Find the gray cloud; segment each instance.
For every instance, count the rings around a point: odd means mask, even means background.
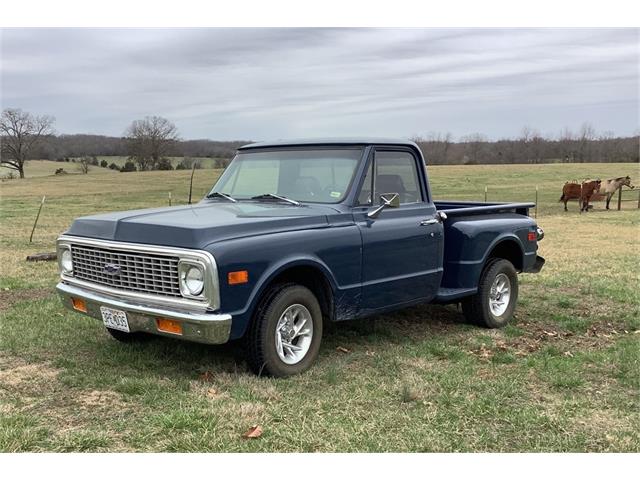
[[[586,120],[600,130],[627,136],[639,128],[639,95],[640,41],[637,29],[3,29],[0,38],[2,107],[12,106],[57,116],[57,130],[64,133],[102,133],[120,136],[132,119],[156,113],[174,121],[184,138],[261,139],[300,136],[332,136],[363,135],[406,136],[434,131],[452,132],[456,137],[478,131],[494,138],[517,135],[525,124],[552,135],[566,126],[576,129]]]

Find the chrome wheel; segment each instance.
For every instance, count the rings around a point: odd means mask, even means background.
[[[279,357],[284,363],[291,365],[298,363],[303,359],[309,350],[312,341],[313,333],[313,323],[311,314],[307,308],[300,304],[295,304],[288,307],[281,315],[276,326],[275,336],[276,350]]]
[[[504,273],[500,273],[495,278],[490,290],[489,297],[489,306],[492,314],[497,317],[502,316],[506,311],[508,307],[511,294],[511,283],[508,276]]]

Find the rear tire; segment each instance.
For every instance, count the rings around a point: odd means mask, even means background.
[[[465,317],[468,322],[487,328],[502,328],[510,321],[514,314],[518,293],[518,281],[517,272],[512,263],[504,259],[491,259],[485,266],[481,275],[478,287],[478,293],[462,300],[462,306]]]
[[[151,337],[150,335],[144,332],[126,332],[114,329],[106,328],[107,332],[115,339],[120,342],[125,343],[135,343],[148,341]]]
[[[322,335],[323,320],[320,305],[314,294],[306,287],[294,284],[286,284],[274,287],[269,291],[255,315],[246,337],[247,361],[251,370],[256,374],[277,377],[286,377],[298,374],[308,369],[314,362],[318,356]]]

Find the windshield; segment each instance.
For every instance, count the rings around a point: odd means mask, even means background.
[[[237,200],[244,200],[268,194],[273,194],[302,202],[333,203],[340,202],[346,194],[363,151],[359,148],[352,149],[317,149],[266,151],[251,151],[238,153],[216,183],[210,193],[223,193]],[[267,196],[262,199],[278,200],[276,198]]]

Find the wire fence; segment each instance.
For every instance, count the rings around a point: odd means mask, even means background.
[[[514,186],[500,185],[486,185],[471,191],[442,195],[446,199],[468,201],[535,203],[535,207],[531,211],[531,215],[537,218],[541,214],[552,214],[563,211],[563,204],[559,200],[562,189],[537,186],[533,186],[514,189]],[[617,210],[640,209],[640,188],[631,189],[626,187],[615,191],[610,200],[610,209]],[[597,209],[605,209],[606,197],[602,196],[590,200],[589,204]],[[576,198],[571,200],[575,204],[580,199]]]

